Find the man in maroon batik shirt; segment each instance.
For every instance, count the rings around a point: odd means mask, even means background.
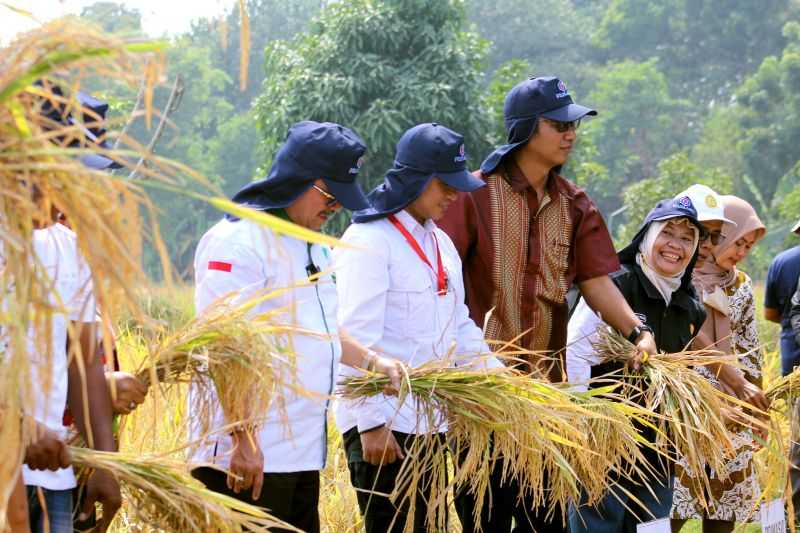
[[[563,381],[568,312],[565,295],[574,282],[589,305],[609,324],[634,342],[641,352],[656,352],[655,343],[650,329],[637,318],[608,275],[620,267],[608,230],[595,204],[582,189],[558,175],[573,146],[580,119],[597,111],[573,103],[564,83],[555,77],[532,78],[515,86],[506,97],[504,111],[509,143],[496,149],[481,165],[480,174],[488,186],[470,193],[460,193],[439,224],[451,237],[462,259],[467,302],[473,321],[485,325],[487,340],[510,342],[543,355],[528,355],[529,370],[555,381]],[[514,532],[537,531],[567,531],[560,512],[554,512],[548,521],[550,503],[535,507],[530,498],[519,494],[519,487],[511,481],[501,485],[502,465],[496,465],[490,485],[492,506],[481,509],[481,530],[503,533],[511,531],[511,517],[515,520]],[[474,497],[460,490],[455,503],[465,533],[478,529],[473,519]]]

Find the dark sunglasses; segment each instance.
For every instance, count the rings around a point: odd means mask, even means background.
[[[723,234],[718,230],[711,232],[705,232],[700,236],[699,241],[704,242],[710,238],[712,244],[716,246],[723,240]]]
[[[321,188],[316,185],[312,185],[314,189],[318,191],[326,200],[325,204],[327,208],[328,207],[332,207],[338,204],[339,202],[336,197],[328,192]]]
[[[553,128],[560,133],[565,133],[571,130],[577,130],[581,123],[581,119],[573,121],[562,122],[549,119],[544,119],[551,124]]]

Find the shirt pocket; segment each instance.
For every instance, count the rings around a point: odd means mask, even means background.
[[[385,324],[387,330],[396,329],[396,333],[414,340],[433,337],[436,331],[436,304],[433,300],[434,296],[430,276],[426,273],[421,273],[416,269],[391,269],[390,274],[390,284],[387,293],[387,314]]]

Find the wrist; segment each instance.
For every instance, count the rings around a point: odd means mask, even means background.
[[[374,350],[368,349],[365,354],[362,367],[369,372],[374,372],[376,368],[379,356]]]
[[[630,331],[626,337],[629,342],[636,344],[642,337],[646,333],[653,334],[653,331],[651,327],[644,323],[642,323],[637,325]]]

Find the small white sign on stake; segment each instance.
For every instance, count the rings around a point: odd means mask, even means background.
[[[664,518],[637,524],[637,533],[671,533],[671,526],[669,518]]]
[[[778,498],[767,503],[761,504],[761,521],[763,533],[786,533],[787,527],[784,510],[784,498]]]

